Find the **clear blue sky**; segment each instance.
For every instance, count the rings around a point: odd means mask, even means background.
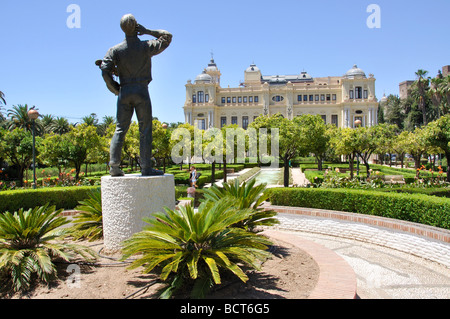
[[[165,29],[174,34],[172,45],[160,55],[153,58],[153,81],[149,87],[153,105],[153,115],[166,122],[184,121],[182,106],[185,100],[185,85],[188,79],[194,79],[208,64],[212,50],[216,62],[222,73],[221,85],[236,87],[244,77],[244,71],[253,61],[265,75],[282,74],[297,74],[304,70],[314,77],[342,75],[355,64],[366,72],[375,74],[377,95],[379,99],[385,94],[398,94],[398,82],[415,78],[414,72],[421,68],[429,71],[431,77],[443,66],[450,64],[450,49],[448,16],[450,11],[450,0],[419,1],[353,0],[280,0],[276,1],[258,0],[205,0],[123,1],[48,0],[42,1],[0,0],[0,90],[6,94],[7,108],[20,104],[35,105],[41,113],[67,117],[73,123],[94,112],[101,118],[106,115],[116,116],[116,98],[107,90],[94,61],[103,57],[109,48],[124,39],[119,24],[120,18],[127,13],[133,13],[139,22],[150,29]],[[365,9],[373,3],[381,7],[381,29],[369,29],[365,22],[370,15]],[[81,7],[81,28],[69,29],[65,23],[70,14],[65,10],[72,3]]]

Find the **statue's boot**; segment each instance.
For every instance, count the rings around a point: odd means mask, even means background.
[[[119,167],[115,166],[111,166],[110,169],[110,175],[114,177],[119,176],[124,176],[124,173]]]
[[[149,169],[142,169],[142,176],[160,176],[164,175],[164,172],[162,171],[151,168]]]

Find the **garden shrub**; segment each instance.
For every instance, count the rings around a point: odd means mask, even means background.
[[[22,208],[25,210],[30,209],[47,204],[54,206],[58,209],[74,209],[78,204],[78,202],[84,200],[89,197],[90,191],[97,188],[100,186],[75,186],[73,187],[52,187],[33,189],[31,189],[4,191],[0,192],[0,212],[10,211],[11,212],[17,211]]]
[[[282,188],[269,189],[269,201],[274,205],[313,208],[358,213],[385,217],[408,221],[443,228],[450,229],[450,199],[420,194],[405,194],[368,190],[346,189]]]

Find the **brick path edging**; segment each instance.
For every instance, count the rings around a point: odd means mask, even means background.
[[[341,257],[331,250],[323,246],[299,237],[280,232],[270,230],[266,230],[262,233],[269,237],[275,239],[289,243],[301,249],[307,253],[315,260],[319,267],[319,277],[316,285],[308,299],[355,299],[357,295],[357,285],[356,274],[349,264]]]

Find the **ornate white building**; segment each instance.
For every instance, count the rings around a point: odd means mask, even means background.
[[[255,64],[250,65],[244,72],[244,81],[239,87],[231,88],[221,88],[220,83],[221,74],[213,58],[206,68],[193,82],[189,80],[186,85],[186,99],[184,107],[185,122],[197,126],[201,129],[207,129],[211,127],[220,127],[230,124],[237,124],[241,127],[246,128],[257,117],[262,114],[268,115],[279,113],[290,119],[303,114],[320,114],[326,123],[331,123],[339,127],[355,127],[355,121],[360,120],[363,126],[371,126],[377,124],[378,101],[375,95],[375,77],[371,74],[367,77],[365,73],[355,65],[344,76],[313,77],[305,72],[295,75],[278,75],[264,76]]]

